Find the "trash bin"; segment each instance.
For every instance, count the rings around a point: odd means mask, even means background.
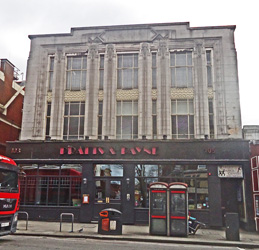
[[[226,213],[225,215],[226,233],[226,239],[229,240],[234,241],[238,241],[240,240],[239,233],[239,217],[237,213]]]
[[[103,210],[98,214],[100,215],[98,223],[98,232],[99,234],[112,235],[121,235],[122,233],[122,221],[121,217],[122,213],[119,210],[111,208],[108,208]]]

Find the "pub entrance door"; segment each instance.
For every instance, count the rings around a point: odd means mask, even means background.
[[[109,165],[105,164],[94,164],[94,171],[95,193],[95,197],[93,213],[93,220],[98,220],[100,211],[106,208],[113,208],[118,210],[122,212],[122,207],[121,205],[122,201],[123,169],[123,165],[115,164],[114,165],[110,164]]]

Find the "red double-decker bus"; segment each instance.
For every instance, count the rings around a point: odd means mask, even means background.
[[[0,155],[0,236],[9,234],[15,232],[17,227],[18,214],[17,212],[19,208],[20,189],[19,184],[18,173],[19,175],[19,169],[15,162],[11,159],[7,157]]]

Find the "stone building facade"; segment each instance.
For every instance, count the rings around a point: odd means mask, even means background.
[[[44,140],[48,136],[56,141],[64,138],[115,139],[139,139],[143,138],[152,139],[188,139],[213,138],[217,139],[236,138],[242,138],[237,66],[237,58],[234,40],[234,34],[235,26],[190,28],[189,23],[168,23],[164,24],[152,24],[75,28],[68,34],[38,35],[31,35],[31,50],[28,62],[27,83],[21,139]],[[84,105],[84,112],[80,117],[85,119],[79,124],[80,118],[77,119],[78,132],[64,131],[64,117],[65,103],[78,102]],[[129,108],[128,114],[118,113],[120,105],[123,109]],[[70,123],[70,113],[67,117]]]

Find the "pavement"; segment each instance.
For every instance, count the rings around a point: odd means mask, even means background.
[[[239,229],[240,241],[230,241],[226,239],[226,233],[225,228],[217,229],[199,229],[195,235],[190,235],[186,237],[159,236],[149,235],[149,225],[123,225],[122,230],[122,235],[108,235],[98,234],[98,223],[73,223],[73,229],[71,222],[63,222],[60,228],[60,222],[28,221],[27,230],[26,229],[26,220],[19,220],[17,230],[15,235],[40,236],[51,237],[62,237],[66,238],[70,237],[75,238],[85,238],[101,240],[139,241],[142,242],[165,243],[190,244],[195,245],[221,246],[236,247],[250,249],[259,249],[259,232],[249,232]]]

